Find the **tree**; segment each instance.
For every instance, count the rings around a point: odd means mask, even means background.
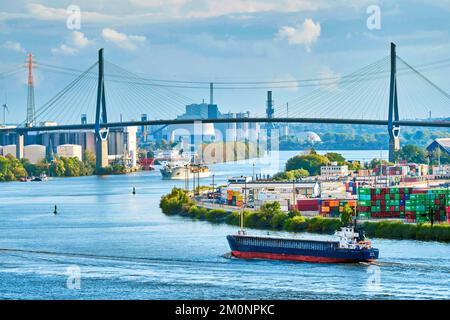
[[[348,163],[348,166],[349,170],[356,170],[363,169],[363,165],[358,161],[353,161],[352,163]]]
[[[372,159],[370,163],[369,162],[369,167],[370,169],[374,169],[377,166],[387,164],[385,165],[390,165],[394,164],[390,162],[385,160],[379,159]]]
[[[50,170],[49,170],[51,175],[54,176],[60,177],[65,175],[65,166],[63,161],[59,158],[55,157],[55,158],[51,164],[50,166]]]
[[[84,153],[83,158],[83,162],[87,165],[94,167],[95,167],[96,163],[96,158],[93,152],[89,151],[90,150],[85,150]]]
[[[398,151],[396,151],[394,156],[396,161],[400,161],[403,160],[408,162],[419,163],[425,163],[427,162],[426,155],[425,151],[421,148],[415,145],[409,144],[404,146]]]
[[[275,180],[294,180],[305,177],[309,176],[309,172],[307,170],[303,169],[298,169],[296,170],[292,170],[288,171],[280,172],[274,175],[273,178]]]
[[[81,161],[76,157],[63,157],[60,159],[64,162],[65,172],[65,176],[75,177],[80,176],[81,170]]]
[[[347,204],[346,204],[343,209],[343,211],[340,216],[342,225],[345,226],[349,225],[352,221],[352,217],[354,213],[354,209]]]
[[[344,157],[341,154],[333,152],[329,152],[324,155],[324,156],[328,158],[330,162],[336,162],[341,165],[342,163],[343,165],[346,161]]]
[[[318,175],[320,172],[320,167],[328,164],[330,160],[326,157],[318,154],[309,154],[307,155],[300,155],[290,158],[286,163],[285,170],[288,171],[294,170],[301,169],[307,170],[310,175]]]

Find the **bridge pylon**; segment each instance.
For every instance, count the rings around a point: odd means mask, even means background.
[[[390,86],[389,102],[388,121],[389,149],[389,161],[393,163],[395,159],[394,157],[395,151],[400,149],[399,137],[400,133],[400,128],[399,124],[394,124],[394,121],[399,121],[398,101],[397,96],[397,88],[396,65],[396,45],[393,43],[390,44],[391,51]]]
[[[96,166],[97,171],[108,166],[108,146],[107,141],[109,130],[101,128],[101,124],[106,124],[107,122],[106,100],[105,95],[104,72],[103,47],[99,50],[98,63],[98,87],[97,96],[96,113],[95,124]]]

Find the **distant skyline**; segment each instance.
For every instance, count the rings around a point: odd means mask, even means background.
[[[450,58],[450,2],[446,0],[429,1],[301,0],[233,0],[147,0],[111,1],[19,1],[0,3],[0,73],[8,70],[13,66],[25,62],[27,52],[32,52],[36,60],[54,65],[84,70],[96,61],[98,48],[105,47],[105,58],[128,70],[159,79],[195,81],[278,81],[324,77],[339,77],[388,55],[391,40],[397,44],[398,54],[413,65]],[[214,99],[222,112],[248,111],[260,114],[265,110],[266,90],[215,90]],[[26,72],[0,79],[0,105],[7,95],[10,108],[7,122],[22,122],[26,117]],[[36,109],[42,105],[74,78],[69,76],[47,74],[35,69],[35,89]],[[305,88],[273,89],[276,108],[304,93]],[[427,71],[426,76],[450,93],[447,68]],[[181,93],[198,103],[209,100],[209,91],[205,89],[181,89]],[[380,9],[380,29],[368,29],[368,7],[374,5]],[[75,15],[66,10],[78,7],[81,11],[79,26]]]

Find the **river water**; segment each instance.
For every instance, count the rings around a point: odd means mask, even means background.
[[[250,261],[226,258],[225,254],[230,251],[225,236],[236,231],[234,226],[212,224],[179,217],[167,217],[158,209],[159,198],[175,185],[183,186],[184,182],[162,181],[158,171],[125,175],[100,177],[60,178],[38,183],[0,183],[0,299],[377,299],[437,299],[450,298],[450,245],[436,242],[400,241],[373,239],[375,246],[380,249],[380,260],[375,264],[319,264],[256,260]],[[293,152],[281,152],[276,158],[255,161],[210,165],[217,182],[224,182],[228,175],[252,174],[253,169],[258,173],[274,173]],[[368,151],[352,153],[355,159],[370,158]],[[328,236],[300,234],[297,237],[329,238]],[[59,214],[52,214],[56,203]],[[203,179],[204,183],[210,183],[212,179]],[[132,195],[133,186],[137,193]]]

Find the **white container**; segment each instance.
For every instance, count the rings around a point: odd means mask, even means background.
[[[35,164],[45,159],[46,153],[46,147],[42,145],[26,145],[28,146],[24,146],[24,150],[23,157],[29,160],[31,164]]]
[[[16,155],[16,145],[5,145],[7,146],[3,146],[2,150],[3,154],[3,156],[8,156],[6,155],[10,154],[15,157]]]
[[[65,145],[61,145],[57,146],[57,153],[58,157],[77,157],[81,162],[82,158],[82,147],[81,145],[69,144],[63,144]]]

